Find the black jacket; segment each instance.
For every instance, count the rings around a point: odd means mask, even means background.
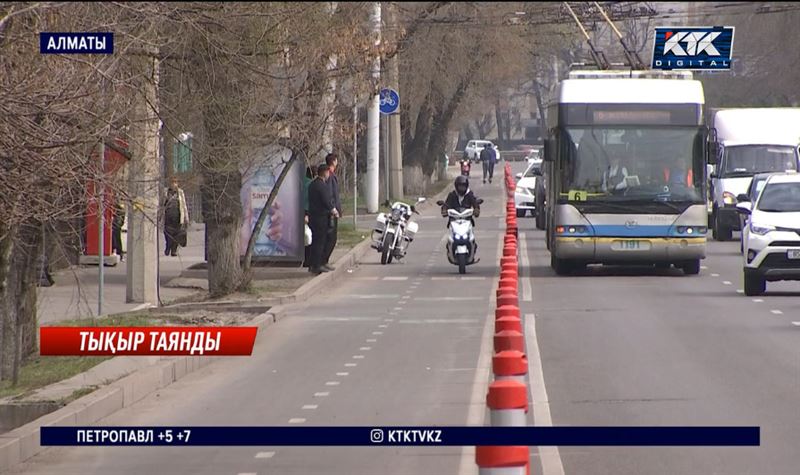
[[[463,198],[460,204],[458,195],[455,191],[451,191],[448,195],[442,210],[442,214],[446,216],[447,209],[459,209],[474,208],[474,217],[478,217],[480,213],[480,206],[477,201],[477,198],[471,190],[468,190],[466,194]]]
[[[338,179],[335,174],[331,173],[331,174],[327,182],[326,182],[330,189],[331,198],[335,207],[341,216],[343,211],[340,197]]]
[[[309,184],[308,191],[308,213],[310,217],[325,217],[330,215],[334,208],[331,192],[331,187],[324,181],[318,177]]]

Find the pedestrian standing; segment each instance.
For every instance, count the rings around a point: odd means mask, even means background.
[[[317,169],[317,177],[309,184],[309,223],[312,233],[312,240],[310,254],[309,273],[318,274],[328,271],[322,265],[330,225],[332,217],[338,217],[338,213],[335,207],[327,180],[330,174],[328,164],[320,164]]]
[[[121,239],[122,228],[125,222],[125,208],[122,203],[118,203],[115,207],[112,223],[112,252],[115,252],[119,256],[121,261],[124,261],[124,253],[122,249],[122,237]]]
[[[487,181],[487,178],[489,174],[488,170],[491,154],[489,150],[488,144],[486,144],[479,154],[479,159],[482,165],[483,179],[484,185]]]
[[[326,163],[329,167],[330,175],[327,182],[331,192],[331,196],[337,215],[331,218],[330,226],[322,261],[322,268],[328,271],[335,270],[329,263],[330,258],[337,243],[338,237],[338,218],[342,213],[342,207],[340,197],[338,179],[336,173],[338,165],[338,156],[334,153],[329,153],[326,157]]]
[[[306,173],[303,182],[303,186],[302,190],[304,203],[304,221],[307,226],[309,222],[309,216],[308,212],[309,208],[309,201],[308,197],[309,191],[309,186],[313,179],[315,174],[311,166],[306,166]],[[306,245],[304,249],[304,256],[303,267],[309,267],[310,259],[310,253],[311,245]]]
[[[179,187],[177,178],[173,177],[167,190],[164,205],[164,225],[165,247],[165,255],[177,256],[178,245],[186,246],[186,234],[188,222],[188,211],[184,191]]]

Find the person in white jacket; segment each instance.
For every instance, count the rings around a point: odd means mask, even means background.
[[[173,177],[165,194],[164,209],[164,234],[166,243],[165,248],[165,255],[177,256],[177,251],[180,244],[185,245],[186,241],[186,235],[189,219],[184,191],[179,187],[177,178]]]

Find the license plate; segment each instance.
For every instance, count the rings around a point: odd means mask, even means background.
[[[787,258],[790,259],[800,259],[800,250],[792,249],[794,250],[788,250],[787,253]]]
[[[464,254],[468,253],[468,250],[466,245],[458,245],[456,249],[456,254]]]
[[[612,250],[619,251],[645,251],[650,249],[650,242],[641,240],[616,240],[612,242]]]

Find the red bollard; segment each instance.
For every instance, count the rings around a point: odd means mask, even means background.
[[[516,256],[517,254],[517,249],[516,245],[512,245],[514,246],[505,246],[503,250],[503,256]]]
[[[526,375],[528,371],[528,362],[525,354],[518,351],[502,351],[494,355],[492,359],[492,366],[496,381],[507,380],[514,380],[524,383]]]
[[[518,306],[519,300],[518,295],[516,291],[512,292],[506,292],[498,294],[496,299],[498,307],[507,306]]]
[[[513,264],[514,266],[518,266],[518,261],[516,257],[517,256],[502,256],[500,262],[501,262],[501,266],[508,264]]]
[[[510,316],[512,317],[521,318],[521,313],[519,307],[515,305],[505,305],[499,306],[495,309],[495,318],[498,319],[502,317]]]
[[[509,281],[504,285],[500,285],[496,291],[496,297],[498,300],[498,306],[499,304],[499,300],[502,296],[511,295],[518,299],[518,290],[516,286],[513,286]]]
[[[509,316],[505,316],[500,318],[496,319],[495,324],[495,333],[499,333],[505,331],[510,331],[523,332],[521,318]]]
[[[498,288],[500,289],[508,287],[513,288],[515,292],[516,292],[518,288],[517,286],[518,282],[517,280],[507,279],[500,279],[498,284]]]
[[[503,279],[510,279],[519,281],[518,280],[518,273],[516,269],[516,268],[512,270],[502,270],[500,274],[500,278]]]
[[[529,448],[526,446],[476,446],[476,463],[479,468],[479,475],[529,475]]]
[[[490,416],[491,426],[496,427],[522,427],[527,426],[528,396],[527,385],[518,381],[510,380],[503,380],[501,381],[496,381],[490,384],[487,396],[487,405],[490,411]]]
[[[523,334],[521,332],[513,331],[502,331],[494,335],[494,347],[495,353],[502,351],[514,350],[522,352],[525,352],[525,343]]]
[[[518,262],[509,262],[501,264],[501,271],[512,271],[516,272],[518,269]]]

